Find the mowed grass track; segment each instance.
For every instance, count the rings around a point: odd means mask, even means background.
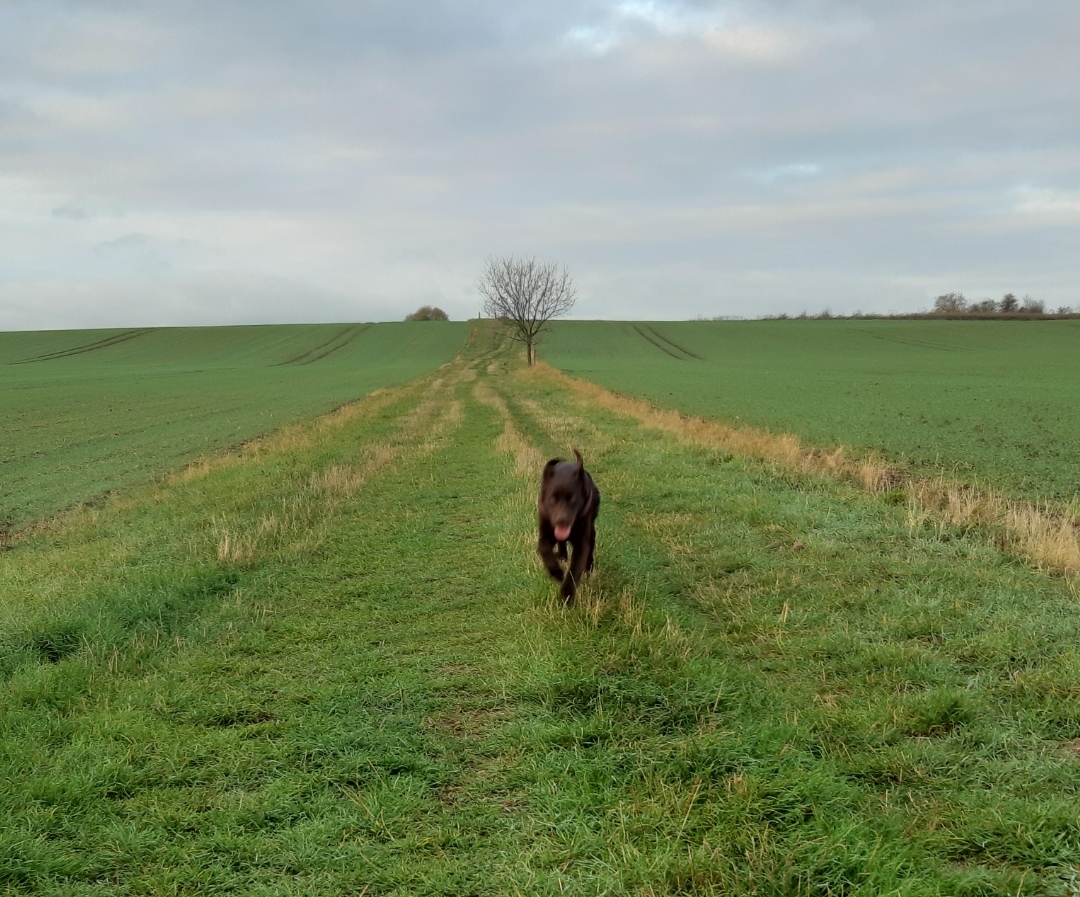
[[[1080,490],[1080,321],[805,321],[619,323],[579,322],[557,324],[540,351],[541,360],[606,388],[688,413],[793,433],[822,448],[843,445],[909,465],[919,475],[946,473],[952,479],[988,483],[1015,496],[1030,499],[1072,500]]]
[[[313,417],[378,388],[405,382],[450,360],[460,349],[468,332],[466,323],[432,325],[360,324],[0,333],[0,524],[9,519],[15,527],[111,490],[138,483],[292,421]]]
[[[16,894],[1070,894],[1080,873],[1080,666],[1075,598],[1065,581],[1036,573],[958,529],[907,525],[904,509],[836,482],[801,478],[656,432],[602,410],[520,364],[482,329],[454,365],[194,469],[27,534],[0,556],[0,891]],[[543,459],[579,444],[603,493],[596,574],[572,609],[561,608],[533,553],[536,479]]]

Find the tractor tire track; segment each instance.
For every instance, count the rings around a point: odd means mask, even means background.
[[[632,325],[634,330],[644,339],[664,353],[677,360],[682,361],[688,360],[684,356],[677,354],[662,343],[648,334],[639,325]]]
[[[303,353],[273,366],[308,365],[326,359],[355,340],[362,333],[371,328],[371,324],[365,325],[350,325],[337,332],[329,339],[317,346]]]
[[[665,336],[654,327],[650,325],[648,329],[657,337],[684,354],[698,360],[704,360],[701,356],[689,350]]]
[[[915,339],[883,334],[869,329],[857,328],[855,331],[869,336],[874,339],[919,347],[924,348],[950,352],[957,351],[972,351],[970,347],[942,345]]]
[[[129,331],[79,346],[57,352],[47,353],[18,361],[8,362],[12,365],[28,364],[55,360],[84,354],[101,349],[109,348],[145,335],[154,331],[157,328],[143,328]]]

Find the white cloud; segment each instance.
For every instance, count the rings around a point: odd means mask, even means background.
[[[726,58],[763,63],[773,63],[790,60],[802,49],[805,39],[792,28],[769,26],[735,25],[737,26],[711,28],[703,32],[702,37],[706,44]]]
[[[614,7],[618,17],[628,22],[645,24],[662,34],[681,34],[705,27],[715,14],[694,13],[677,4],[660,2],[656,0],[624,0]]]
[[[176,43],[179,36],[175,28],[118,10],[110,11],[99,7],[58,9],[49,26],[52,30],[51,40],[33,45],[29,53],[34,69],[48,72],[54,77],[73,76],[82,78],[128,72],[133,69],[155,67]]]
[[[1057,190],[1024,186],[1015,191],[1015,213],[1037,224],[1053,226],[1067,226],[1080,225],[1080,190],[1075,191]]]
[[[566,42],[596,54],[605,54],[629,40],[645,37],[678,38],[703,35],[720,26],[725,16],[717,9],[692,9],[678,3],[664,2],[660,0],[622,0],[599,10],[593,23],[573,25],[566,33]]]
[[[783,164],[766,168],[747,171],[744,176],[749,180],[764,184],[770,185],[782,180],[812,178],[822,173],[821,165],[815,163],[801,162]]]
[[[592,26],[575,26],[568,31],[565,38],[566,44],[572,47],[579,47],[593,54],[602,55],[615,48],[619,42],[619,37],[613,30]]]

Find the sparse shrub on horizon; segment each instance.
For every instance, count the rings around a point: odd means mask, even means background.
[[[1035,299],[1029,295],[1024,295],[1023,302],[1021,309],[1022,312],[1030,314],[1038,314],[1040,315],[1045,313],[1045,303]]]
[[[798,314],[786,312],[760,315],[753,318],[733,315],[709,316],[698,314],[693,320],[702,321],[765,320],[858,320],[881,319],[917,319],[928,315],[943,316],[969,315],[973,316],[1065,316],[1080,314],[1080,306],[1061,305],[1048,310],[1044,301],[1035,299],[1026,293],[1021,301],[1012,293],[1005,293],[1000,301],[988,297],[976,302],[969,302],[962,292],[950,291],[936,297],[931,310],[898,311],[893,308],[886,312],[865,311],[858,309],[849,313],[834,313],[827,307],[817,314],[803,310]]]
[[[962,313],[966,311],[968,307],[968,303],[963,293],[957,292],[950,292],[938,296],[935,298],[933,310],[935,314],[958,313]]]
[[[423,305],[415,312],[406,316],[405,321],[449,321],[448,315],[440,308],[428,305]]]

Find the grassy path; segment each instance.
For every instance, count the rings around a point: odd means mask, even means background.
[[[801,477],[639,427],[519,364],[483,330],[459,359],[426,378],[398,387],[31,535],[0,556],[0,893],[27,894],[1074,894],[1080,871],[1080,666],[1075,598],[1064,581],[1045,577],[951,528],[907,523],[904,509],[844,485]],[[572,609],[561,608],[532,551],[536,480],[540,462],[579,444],[604,495],[596,573]]]

